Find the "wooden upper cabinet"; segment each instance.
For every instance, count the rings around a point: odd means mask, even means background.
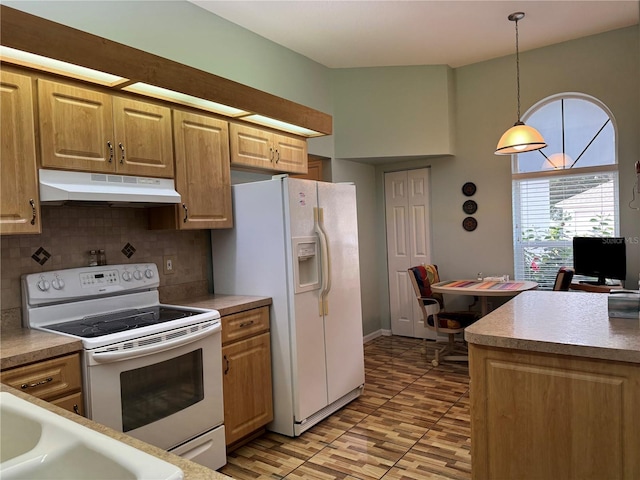
[[[296,137],[279,134],[257,128],[231,123],[230,130],[231,165],[270,171],[288,173],[307,173],[307,147],[306,140]]]
[[[306,173],[308,160],[307,147],[306,141],[298,138],[286,136],[279,134],[273,134],[275,149],[275,164],[278,171],[293,173]]]
[[[324,171],[323,160],[314,158],[308,158],[308,166],[307,173],[301,174],[294,174],[290,177],[297,178],[306,179],[318,181],[324,181]]]
[[[262,130],[231,123],[230,128],[231,165],[253,167],[261,169],[273,169],[273,149],[271,145],[271,133]]]
[[[173,178],[173,148],[171,134],[171,110],[166,107],[127,98],[117,97],[98,91],[38,78],[38,94],[41,146],[43,168],[50,168],[97,172],[113,172],[132,175]]]
[[[36,157],[36,148],[34,130],[32,82],[30,77],[2,70],[0,74],[0,91],[1,133],[0,156],[1,160],[0,221],[0,234],[16,234],[41,233]]]
[[[114,172],[115,149],[113,134],[113,116],[111,96],[100,92],[45,80],[38,79],[38,94],[41,152],[41,164],[43,168],[82,170],[96,172]]]
[[[174,171],[171,114],[170,108],[122,97],[114,97],[113,101],[116,148],[116,169],[119,173],[143,176],[174,178]]]
[[[233,227],[230,174],[228,122],[213,117],[174,110],[173,125],[175,149],[175,171],[176,189],[183,199],[180,206],[154,208],[150,210],[150,228],[195,229],[229,228]]]

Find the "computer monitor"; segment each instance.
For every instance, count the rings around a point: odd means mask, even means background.
[[[584,276],[597,277],[598,281],[592,281],[583,282],[598,285],[606,285],[606,279],[611,279],[624,280],[626,277],[626,250],[625,239],[622,237],[573,237],[573,254],[575,274]]]

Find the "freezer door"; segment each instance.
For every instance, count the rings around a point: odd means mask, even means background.
[[[324,330],[328,404],[333,402],[364,383],[364,361],[358,239],[356,193],[354,185],[317,182],[318,206],[322,211],[323,222],[328,244],[328,258],[323,259],[330,261],[330,289],[326,296],[326,308],[324,314]]]

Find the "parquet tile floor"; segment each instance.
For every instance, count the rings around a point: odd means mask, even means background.
[[[423,342],[418,339],[384,335],[365,344],[365,389],[360,397],[298,437],[293,438],[269,432],[229,454],[227,464],[219,471],[237,479],[257,479],[372,480],[471,479],[468,364],[460,362],[445,362],[437,367],[432,367],[433,343],[428,341],[427,357],[422,351]]]

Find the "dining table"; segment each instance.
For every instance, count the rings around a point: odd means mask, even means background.
[[[442,281],[431,285],[432,291],[437,293],[446,294],[476,296],[480,299],[481,315],[484,316],[489,312],[488,303],[488,297],[497,297],[514,296],[524,291],[537,289],[538,283],[533,281],[517,280],[505,281],[483,280],[451,280],[447,281]]]

